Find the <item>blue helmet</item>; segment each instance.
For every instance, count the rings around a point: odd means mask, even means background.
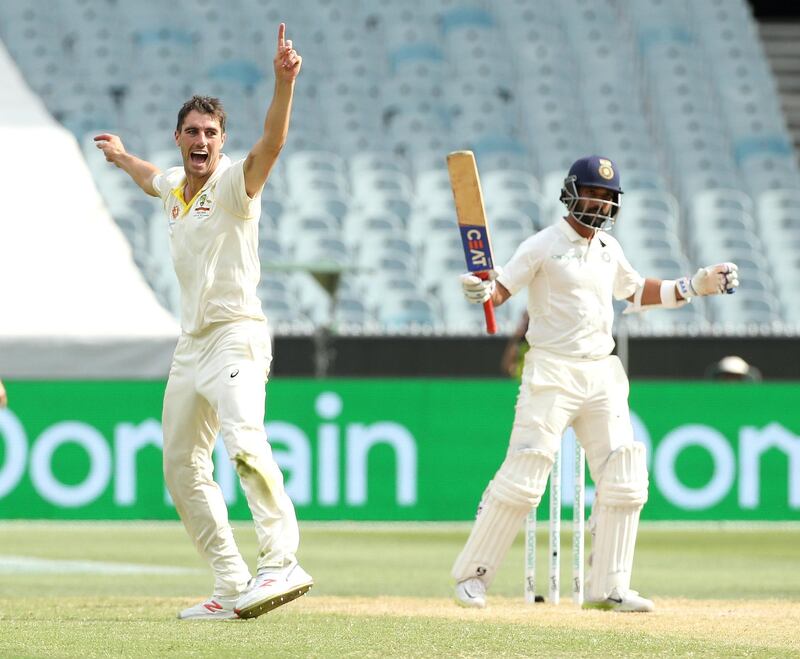
[[[560,198],[571,215],[584,226],[595,229],[608,229],[612,227],[620,207],[620,196],[623,192],[620,186],[619,171],[611,159],[594,155],[578,159],[572,165],[564,182]],[[580,196],[578,188],[582,186],[603,188],[614,192],[612,201]],[[611,203],[608,213],[602,213],[602,206]],[[582,209],[578,207],[582,201]]]

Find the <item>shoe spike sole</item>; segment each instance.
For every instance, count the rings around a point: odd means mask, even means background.
[[[313,584],[307,584],[254,605],[245,609],[234,609],[240,618],[245,619],[254,618],[275,609],[296,599],[308,592],[311,588]]]

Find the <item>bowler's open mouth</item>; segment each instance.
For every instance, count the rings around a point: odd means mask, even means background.
[[[203,151],[193,151],[190,155],[191,161],[196,164],[202,164],[206,162],[208,158],[208,153]]]

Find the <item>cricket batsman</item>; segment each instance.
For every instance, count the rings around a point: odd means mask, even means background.
[[[181,332],[168,378],[163,407],[163,456],[165,481],[186,530],[212,568],[215,581],[212,595],[205,601],[179,612],[179,619],[215,620],[256,617],[306,593],[314,582],[296,561],[299,533],[294,508],[284,488],[282,473],[273,457],[264,431],[265,387],[272,356],[269,328],[256,292],[261,270],[257,250],[261,192],[287,138],[295,80],[303,62],[280,24],[274,61],[275,89],[261,135],[244,160],[233,162],[221,152],[226,138],[224,109],[217,98],[194,96],[178,112],[175,140],[184,164],[162,173],[154,165],[127,153],[118,135],[102,134],[94,138],[108,161],[125,171],[147,194],[162,199],[174,265],[181,291]],[[255,525],[258,542],[257,573],[253,578],[236,545],[222,493],[213,479],[212,451],[219,432],[239,476]]]
[[[501,466],[484,491],[472,531],[453,567],[456,602],[469,607],[485,607],[488,587],[531,507],[538,507],[564,431],[571,425],[586,454],[590,472],[596,486],[596,496],[589,522],[592,544],[584,606],[626,612],[650,612],[655,604],[630,588],[639,515],[648,498],[648,477],[644,445],[634,441],[628,405],[629,383],[619,358],[612,355],[613,298],[629,301],[628,313],[657,307],[678,308],[697,296],[733,293],[739,284],[736,264],[724,263],[701,268],[693,275],[674,280],[645,279],[631,267],[616,239],[608,234],[621,207],[620,171],[610,158],[595,156],[579,158],[569,170],[559,197],[566,207],[567,216],[524,241],[503,269],[497,269],[487,281],[468,273],[460,277],[466,300],[481,304],[490,299],[496,307],[521,290],[527,290],[529,323],[526,335],[530,348],[525,358],[508,451]]]

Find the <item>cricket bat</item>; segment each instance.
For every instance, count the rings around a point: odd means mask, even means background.
[[[447,157],[447,162],[457,215],[468,271],[483,279],[488,279],[489,271],[494,268],[489,232],[481,188],[474,153],[469,150],[451,152]],[[487,300],[484,304],[484,310],[487,334],[496,334],[497,328],[492,300]]]

